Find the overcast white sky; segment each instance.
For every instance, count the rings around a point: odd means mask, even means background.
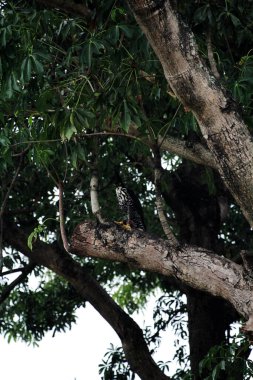
[[[83,380],[100,380],[101,378],[98,373],[98,365],[101,361],[110,344],[120,345],[120,341],[116,334],[108,324],[104,320],[88,303],[86,307],[78,311],[78,323],[65,333],[57,333],[53,339],[52,333],[48,333],[44,339],[40,342],[39,347],[28,346],[24,343],[20,342],[16,343],[12,342],[8,344],[4,337],[0,336],[1,379],[6,380]],[[165,332],[165,337],[154,359],[167,361],[169,358],[168,354],[171,353],[170,358],[172,358],[173,352],[173,335],[169,332]],[[142,329],[144,326],[143,322],[145,319],[145,325],[151,325],[154,302],[155,297],[152,297],[146,312],[133,316]]]

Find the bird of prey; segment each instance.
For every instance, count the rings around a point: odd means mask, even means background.
[[[129,229],[136,229],[145,230],[145,226],[143,216],[142,207],[138,198],[131,190],[121,186],[117,186],[119,187],[116,187],[116,193],[118,201],[119,207],[125,214],[126,220],[123,221],[123,225],[125,222]]]

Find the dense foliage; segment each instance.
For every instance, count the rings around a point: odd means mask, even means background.
[[[0,22],[0,123],[1,225],[6,221],[14,222],[34,238],[40,238],[49,243],[61,245],[58,215],[58,182],[63,181],[66,228],[68,237],[80,221],[93,218],[90,205],[90,178],[94,170],[99,173],[99,198],[103,216],[112,222],[122,216],[117,207],[115,185],[122,181],[138,194],[143,206],[147,230],[158,236],[164,236],[155,208],[151,144],[160,136],[164,139],[170,136],[187,142],[189,148],[196,142],[203,142],[196,120],[175,98],[164,77],[161,66],[124,1],[80,1],[91,10],[87,18],[46,7],[35,1],[2,2]],[[195,215],[195,227],[206,225],[215,236],[212,248],[223,247],[228,257],[237,260],[239,250],[252,248],[253,240],[252,232],[215,172],[209,167],[202,167],[164,151],[162,158],[164,169],[162,188],[170,224],[175,234],[186,243],[203,244],[201,238],[191,230],[178,206],[180,202]],[[253,79],[252,28],[253,6],[252,1],[204,1],[178,2],[178,11],[193,30],[204,62],[209,65],[206,37],[210,36],[221,83],[230,91],[251,131],[253,111]],[[68,284],[37,266],[34,271],[38,285],[37,290],[30,289],[28,279],[23,280],[0,305],[0,331],[12,339],[21,338],[29,342],[38,342],[49,329],[61,331],[75,322],[75,310],[84,303]],[[148,296],[158,287],[167,294],[159,303],[154,315],[154,331],[145,332],[147,341],[153,344],[159,336],[159,332],[171,323],[182,338],[186,338],[186,324],[181,321],[187,309],[180,297],[185,289],[175,292],[176,286],[160,276],[133,270],[121,264],[87,258],[82,262],[129,313],[144,307]],[[247,344],[236,341],[231,346],[228,338],[202,362],[200,369],[208,379],[218,379],[221,372],[233,367],[233,356],[237,355],[237,349]],[[112,347],[99,368],[105,379],[135,378],[125,363],[122,351]],[[1,260],[2,279],[1,288],[4,293],[13,280],[8,273],[27,264],[27,260],[14,249],[6,245],[3,237],[0,245],[3,249]],[[185,351],[178,346],[176,355],[181,368],[173,379],[191,378]],[[251,378],[252,365],[244,360],[248,355],[242,356],[244,379]],[[222,199],[228,211],[221,221],[218,208]],[[166,362],[160,365],[166,370]]]

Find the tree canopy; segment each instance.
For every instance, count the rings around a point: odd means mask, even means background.
[[[183,344],[178,344],[175,356],[179,369],[170,379],[250,379],[253,372],[252,362],[248,359],[253,333],[252,229],[253,225],[253,105],[252,2],[226,1],[157,1],[153,0],[103,1],[20,0],[1,2],[0,33],[0,153],[1,193],[0,226],[1,311],[0,331],[10,339],[22,339],[28,342],[38,342],[48,330],[63,331],[74,323],[76,309],[90,302],[121,338],[122,347],[107,353],[99,369],[102,379],[134,379],[136,373],[142,379],[168,379],[168,363],[155,363],[151,356],[159,342],[159,333],[171,324],[179,336],[189,342],[190,354],[188,358]],[[118,223],[124,216],[118,206],[115,189],[118,184],[128,187],[137,195],[143,208],[146,230],[130,229]],[[154,311],[154,328],[142,331],[129,315],[145,306],[148,296],[159,288],[162,294]],[[231,326],[235,321],[242,325],[241,335],[233,336]],[[39,283],[37,290],[30,289],[29,278],[32,273]]]

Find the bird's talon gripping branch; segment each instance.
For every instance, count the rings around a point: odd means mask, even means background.
[[[120,226],[124,229],[129,231],[133,229],[132,228],[129,222],[128,224],[127,222],[123,220],[121,221],[114,221],[114,223]]]

